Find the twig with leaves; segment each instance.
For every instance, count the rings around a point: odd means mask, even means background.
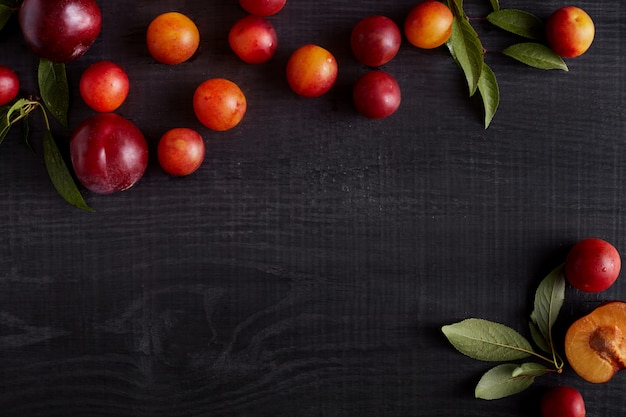
[[[451,55],[464,74],[469,88],[469,95],[473,96],[477,91],[482,99],[484,114],[484,127],[488,128],[499,106],[500,97],[497,80],[494,72],[486,63],[484,58],[485,50],[479,37],[463,8],[463,0],[444,0],[454,15],[451,35],[446,44]],[[568,67],[560,56],[542,42],[544,31],[544,23],[541,19],[529,12],[513,9],[501,9],[498,0],[489,0],[493,11],[485,19],[489,22],[499,28],[529,40],[512,45],[502,50],[503,54],[531,67],[547,70],[556,69],[567,71]]]
[[[88,211],[94,211],[86,203],[75,182],[65,162],[54,138],[47,112],[51,113],[62,126],[67,127],[67,119],[69,103],[69,91],[66,73],[65,65],[51,62],[41,58],[38,68],[38,82],[41,99],[32,97],[19,99],[11,105],[0,107],[0,144],[4,140],[11,128],[17,124],[22,126],[22,136],[26,144],[30,147],[29,138],[29,118],[32,112],[39,109],[43,114],[45,125],[45,130],[43,140],[43,157],[47,171],[52,183],[59,194],[69,203],[78,208]]]
[[[496,366],[485,373],[475,388],[475,397],[490,400],[501,398],[519,393],[532,385],[536,377],[552,372],[561,373],[565,362],[556,351],[552,330],[564,302],[565,294],[565,279],[562,264],[544,278],[536,290],[534,301],[534,308],[531,314],[529,324],[531,337],[539,351],[532,346],[531,342],[514,329],[503,324],[477,318],[470,318],[454,324],[442,326],[442,331],[452,345],[463,354],[476,360],[496,362],[508,362]],[[543,362],[510,363],[509,361],[521,360],[532,357]]]

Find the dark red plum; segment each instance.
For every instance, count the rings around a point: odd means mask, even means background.
[[[58,63],[65,63],[73,61],[84,55],[99,35],[102,25],[102,14],[95,0],[24,0],[19,11],[19,23],[26,43],[37,56]]]
[[[572,286],[582,291],[589,292],[598,292],[606,290],[615,282],[619,275],[621,268],[621,258],[616,248],[610,243],[604,240],[596,238],[586,238],[576,243],[569,251],[565,263],[565,274],[567,279]]]
[[[368,66],[375,67],[381,66],[393,59],[396,55],[401,45],[402,37],[400,30],[396,24],[389,18],[384,16],[370,16],[363,19],[356,24],[352,30],[350,42],[353,53],[360,62]]]
[[[584,400],[579,391],[572,387],[566,386],[555,386],[547,391],[541,401],[541,417],[585,417],[586,411]]]
[[[401,90],[395,78],[386,72],[378,70],[374,70],[366,73],[358,79],[353,88],[353,98],[356,109],[364,116],[371,119],[379,119],[387,117],[394,113],[399,108],[401,101]]]
[[[148,148],[144,136],[137,126],[129,120],[114,113],[101,113],[90,117],[80,124],[74,131],[70,140],[70,154],[75,173],[81,183],[90,191],[100,194],[108,194],[128,189],[136,183],[143,175],[146,169],[148,161]]]

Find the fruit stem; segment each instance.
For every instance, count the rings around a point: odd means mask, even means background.
[[[49,131],[51,130],[50,127],[49,119],[45,110],[44,106],[43,106],[38,102],[35,103],[41,108],[45,123],[47,130]]]
[[[27,101],[21,108],[20,110],[20,114],[12,120],[11,118],[7,121],[11,124],[15,124],[14,123],[25,118],[34,110],[41,104],[35,101]],[[11,115],[7,115],[8,118]]]
[[[565,363],[564,361],[557,352],[553,349],[553,358],[556,369],[561,370],[563,369]]]
[[[534,351],[529,351],[527,352],[534,356],[545,361],[554,365],[556,370],[557,370],[561,369],[563,365],[561,363],[560,367],[557,363],[557,360],[555,356],[557,356],[553,349],[553,357],[552,359],[542,355]]]
[[[552,355],[552,359],[551,361],[557,370],[561,370],[564,366],[564,361],[557,352],[554,346],[554,340],[553,340],[551,328],[549,328],[548,331],[548,336],[549,340],[548,341]]]

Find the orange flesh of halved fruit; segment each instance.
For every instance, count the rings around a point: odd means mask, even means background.
[[[589,314],[579,319],[570,326],[565,336],[565,353],[570,365],[579,376],[590,383],[603,383],[609,381],[617,371],[626,368],[626,302],[618,301],[612,301],[601,305]]]

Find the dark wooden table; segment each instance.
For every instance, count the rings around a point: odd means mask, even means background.
[[[579,1],[596,22],[596,40],[586,55],[568,61],[569,73],[528,68],[493,51],[485,57],[500,82],[501,104],[490,128],[483,129],[480,101],[468,98],[463,76],[444,48],[423,52],[404,43],[398,56],[383,68],[398,79],[404,97],[399,111],[388,119],[373,122],[357,115],[351,101],[351,84],[367,69],[357,63],[349,49],[349,32],[357,20],[372,14],[385,14],[401,24],[413,1],[324,1],[288,0],[286,8],[271,19],[279,35],[279,51],[271,62],[258,66],[242,64],[227,47],[227,30],[244,13],[236,1],[99,1],[105,19],[102,33],[86,56],[67,66],[71,92],[70,128],[53,127],[65,156],[71,130],[92,113],[81,101],[76,87],[81,73],[91,63],[106,58],[124,65],[132,81],[130,96],[118,113],[136,122],[148,139],[152,153],[147,173],[133,189],[104,197],[81,190],[96,213],[80,212],[63,201],[50,184],[41,155],[42,125],[34,120],[31,132],[35,155],[22,144],[17,129],[0,146],[0,416],[155,417],[245,416],[276,417],[535,416],[540,395],[551,385],[575,385],[585,396],[589,417],[617,416],[626,414],[625,375],[603,385],[586,384],[568,368],[563,374],[540,377],[525,393],[493,402],[473,398],[474,385],[491,364],[475,361],[456,352],[440,332],[441,326],[472,316],[505,323],[528,336],[527,323],[536,286],[579,238],[602,237],[626,253],[626,102],[626,10],[621,0]],[[167,10],[181,10],[198,23],[202,38],[200,51],[192,61],[175,67],[154,63],[144,45],[145,28],[154,16]],[[248,97],[248,111],[241,125],[228,132],[212,132],[198,124],[190,104],[193,91],[201,81],[222,76],[237,82]],[[340,69],[337,84],[325,97],[301,99],[290,91],[283,75],[286,61],[292,50],[305,43],[318,43],[335,53]],[[171,178],[160,169],[154,151],[160,134],[172,127],[192,127],[204,134],[208,157],[198,172],[186,178]],[[21,76],[24,94],[36,92],[36,59],[24,46],[15,20],[0,33],[0,63],[12,66]],[[568,287],[559,322],[561,328],[605,299],[626,299],[626,282],[620,281],[601,294],[583,294]],[[567,1],[501,1],[502,8],[520,8],[544,18]],[[473,22],[487,50],[498,50],[512,38],[478,19]],[[485,16],[490,2],[466,0],[465,9],[473,17]]]

